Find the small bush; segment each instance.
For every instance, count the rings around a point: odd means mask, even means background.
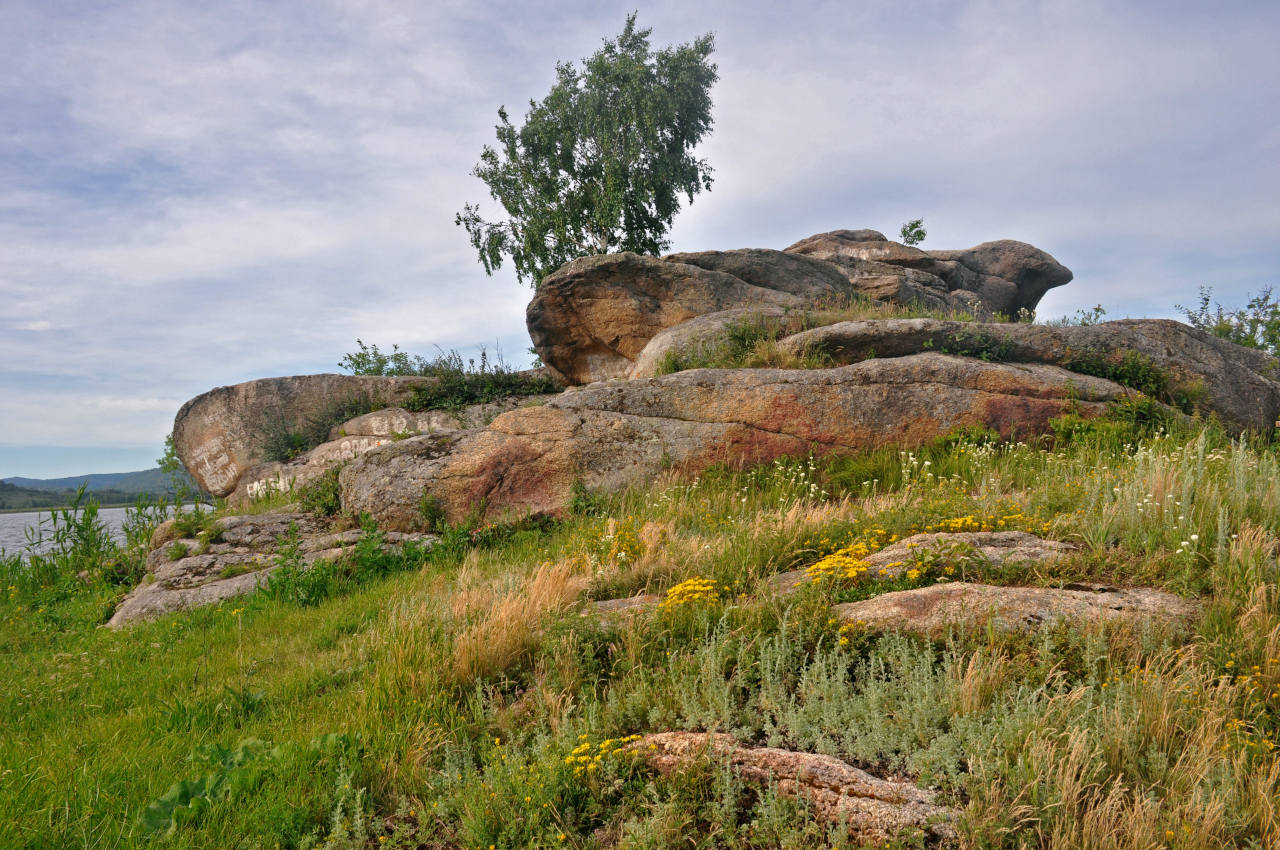
[[[380,405],[371,395],[353,395],[343,398],[332,398],[316,412],[298,422],[283,409],[278,409],[267,415],[261,439],[261,449],[265,460],[282,463],[287,463],[328,440],[332,427],[377,409]]]
[[[465,361],[457,351],[443,353],[433,360],[425,363],[419,374],[436,378],[436,382],[415,388],[413,398],[405,404],[406,408],[416,411],[438,409],[457,411],[471,405],[487,403],[510,397],[554,393],[562,389],[548,374],[517,371],[506,364],[499,355],[492,359],[482,349],[478,363],[474,358]]]
[[[1260,349],[1275,355],[1280,355],[1280,303],[1273,298],[1271,287],[1266,287],[1256,296],[1250,299],[1244,308],[1230,310],[1215,302],[1211,305],[1212,288],[1202,287],[1197,305],[1193,308],[1175,305],[1185,316],[1190,325],[1219,337],[1243,346]]]
[[[1012,342],[1007,338],[1000,338],[986,331],[966,332],[953,333],[941,344],[936,347],[939,353],[972,357],[989,362],[1003,362],[1012,359],[1014,348]]]
[[[303,510],[317,515],[331,517],[337,515],[341,509],[339,477],[343,465],[328,468],[322,475],[298,489],[296,493],[296,501]]]

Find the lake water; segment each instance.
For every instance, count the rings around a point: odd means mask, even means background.
[[[41,520],[47,521],[51,513],[47,509],[42,511],[15,513],[0,513],[0,548],[8,554],[15,554],[25,550],[27,543],[27,529],[35,530]],[[99,517],[111,531],[112,537],[119,542],[123,541],[122,526],[127,508],[104,508],[99,510]]]

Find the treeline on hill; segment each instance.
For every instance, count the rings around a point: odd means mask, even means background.
[[[43,508],[62,507],[70,504],[76,495],[75,489],[55,490],[41,490],[25,488],[0,481],[0,510],[38,509]],[[103,506],[116,506],[132,504],[139,494],[112,489],[103,489],[92,492],[91,496]]]
[[[0,481],[0,511],[27,510],[68,507],[77,501],[77,491],[83,486],[87,497],[104,507],[133,505],[140,497],[149,502],[180,496],[184,502],[198,494],[207,500],[208,494],[200,493],[195,483],[181,467],[175,456],[168,468],[159,468],[127,473],[97,474],[50,479],[11,478]]]

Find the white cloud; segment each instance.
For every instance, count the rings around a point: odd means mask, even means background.
[[[56,439],[106,445],[165,433],[180,401],[213,386],[276,373],[331,369],[356,338],[421,351],[502,341],[509,358],[523,354],[523,307],[529,295],[508,270],[487,279],[452,216],[468,200],[497,214],[481,183],[468,175],[503,103],[518,117],[528,99],[545,95],[557,60],[580,58],[619,29],[629,6],[571,8],[553,3],[324,2],[201,4],[148,0],[71,8],[21,0],[0,8],[0,186],[0,326],[19,332],[0,334],[0,414],[8,422],[57,420]],[[821,229],[870,226],[892,233],[906,219],[924,214],[932,247],[958,247],[1003,236],[1036,242],[1077,271],[1077,281],[1045,298],[1048,315],[1102,302],[1116,313],[1169,312],[1207,283],[1225,298],[1269,283],[1280,258],[1272,235],[1280,214],[1280,99],[1257,82],[1276,77],[1280,62],[1269,43],[1280,13],[1270,6],[1061,2],[886,2],[871,3],[656,5],[639,16],[660,44],[717,31],[716,130],[702,151],[716,169],[716,187],[678,217],[672,239],[679,250],[783,245]],[[23,439],[42,439],[34,424]]]

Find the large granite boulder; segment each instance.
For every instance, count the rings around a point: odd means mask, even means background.
[[[544,278],[526,311],[528,330],[539,357],[569,383],[578,384],[627,375],[641,350],[657,332],[709,313],[745,306],[801,307],[824,295],[835,295],[842,277],[829,275],[811,280],[780,275],[776,287],[759,286],[727,273],[690,262],[674,262],[628,253],[584,257],[573,261]],[[801,267],[788,262],[789,272]]]
[[[778,342],[783,351],[820,353],[835,363],[853,363],[869,358],[899,357],[925,351],[983,351],[993,358],[1026,363],[1049,363],[1070,368],[1085,363],[1095,369],[1105,361],[1120,367],[1127,352],[1135,352],[1161,370],[1175,383],[1204,389],[1200,405],[1234,427],[1269,430],[1280,416],[1280,360],[1259,350],[1245,348],[1176,321],[1156,319],[1122,320],[1086,326],[1053,326],[1016,323],[973,323],[918,319],[849,321],[799,333]]]
[[[879,232],[863,230],[820,233],[782,251],[757,249],[672,254],[659,259],[626,253],[585,257],[573,261],[544,278],[526,311],[527,325],[537,353],[567,383],[582,384],[631,374],[645,346],[662,331],[707,314],[746,308],[795,311],[845,305],[853,296],[947,312],[962,312],[981,318],[1033,309],[1048,288],[1069,282],[1072,273],[1044,252],[1024,243],[1009,241],[990,242],[963,251],[929,252],[887,240]]]
[[[1055,366],[991,363],[969,358],[927,353],[822,370],[693,370],[659,378],[600,383],[564,393],[540,407],[515,410],[500,416],[487,429],[413,438],[374,449],[345,466],[339,478],[344,509],[367,512],[389,527],[414,528],[425,500],[436,502],[451,521],[475,514],[493,518],[531,512],[560,513],[568,507],[575,483],[610,491],[646,482],[670,467],[696,472],[718,462],[753,464],[784,456],[920,444],[961,426],[984,426],[1007,436],[1029,436],[1047,430],[1049,420],[1072,409],[1093,416],[1127,391],[1110,381],[1073,374]]]
[[[262,379],[214,389],[186,402],[176,416],[173,431],[174,445],[179,458],[200,487],[218,497],[232,494],[245,471],[266,461],[267,436],[273,432],[313,430],[326,435],[332,425],[372,409],[401,404],[412,397],[414,387],[424,385],[436,379],[419,377],[383,377],[326,374]]]
[[[1028,244],[1012,240],[997,240],[962,250],[928,251],[888,240],[875,231],[838,230],[809,237],[788,247],[786,251],[842,264],[860,260],[912,269],[941,281],[948,292],[961,292],[980,303],[982,312],[1014,318],[1023,310],[1033,311],[1048,289],[1071,282],[1073,273],[1047,253]]]
[[[317,480],[332,468],[380,446],[421,434],[446,434],[485,425],[501,414],[518,407],[539,404],[554,396],[548,395],[513,396],[451,410],[438,409],[421,411],[410,411],[399,407],[387,408],[361,415],[332,427],[328,441],[287,462],[266,462],[244,471],[228,500],[232,505],[242,505],[275,491],[295,490]]]

